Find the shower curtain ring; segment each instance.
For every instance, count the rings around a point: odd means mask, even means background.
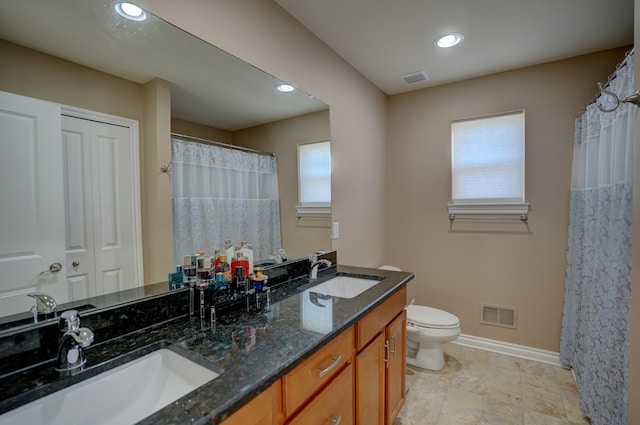
[[[618,107],[620,103],[620,100],[616,94],[604,88],[600,82],[597,82],[597,85],[601,93],[603,93],[607,94],[611,96],[615,99],[615,105],[613,108],[609,109],[605,108],[599,103],[597,105],[599,109],[603,112],[611,112],[615,111]]]

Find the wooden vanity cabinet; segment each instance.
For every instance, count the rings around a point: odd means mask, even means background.
[[[329,342],[261,394],[220,424],[223,425],[316,425],[329,425],[333,424],[348,425],[391,425],[404,403],[406,379],[405,373],[406,361],[406,287],[403,287],[358,322]]]
[[[404,403],[406,387],[406,313],[404,309],[406,301],[406,288],[402,288],[372,312],[356,324],[357,346],[358,352],[356,356],[356,423],[360,425],[391,425]]]
[[[220,425],[282,425],[284,422],[284,416],[282,411],[281,390],[281,381],[279,380],[266,390],[261,393],[221,423]]]

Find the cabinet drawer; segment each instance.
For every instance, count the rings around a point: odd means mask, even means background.
[[[324,385],[328,382],[347,364],[351,362],[354,350],[354,330],[353,326],[347,330],[319,350],[283,378],[284,404],[284,410],[287,417],[296,411],[306,400],[310,398]]]
[[[291,425],[327,425],[338,423],[341,425],[354,425],[353,376],[353,366],[350,364],[315,398],[288,424]]]
[[[385,326],[399,314],[403,310],[406,305],[406,286],[404,286],[356,324],[357,334],[356,344],[358,352],[365,347],[375,336],[383,330]]]

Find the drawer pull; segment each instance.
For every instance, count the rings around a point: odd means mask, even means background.
[[[342,416],[337,417],[339,418],[334,418],[330,417],[332,424],[337,425],[339,425],[341,421],[342,417]]]
[[[341,355],[340,354],[337,358],[333,359],[331,365],[324,369],[319,369],[319,377],[323,377],[324,376],[331,371],[340,363],[341,359]]]

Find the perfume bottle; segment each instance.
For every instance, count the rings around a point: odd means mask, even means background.
[[[196,278],[196,256],[192,255],[185,255],[183,258],[183,263],[182,267],[183,275],[183,283],[190,285],[195,284]]]
[[[263,274],[263,268],[261,267],[257,267],[254,269],[255,275],[252,281],[252,285],[256,292],[260,292],[263,291],[267,284],[268,278],[267,276]]]
[[[218,265],[215,271],[216,275],[216,286],[218,283],[218,274],[221,273],[222,275],[222,286],[225,287],[230,285],[231,281],[231,271],[229,263],[227,261],[227,257],[226,253],[220,253],[220,260]]]
[[[234,273],[235,274],[235,271],[238,266],[242,267],[243,273],[246,277],[249,273],[250,268],[249,267],[249,261],[245,258],[243,253],[241,252],[243,251],[236,251],[236,256],[232,261],[231,265],[231,269]]]

